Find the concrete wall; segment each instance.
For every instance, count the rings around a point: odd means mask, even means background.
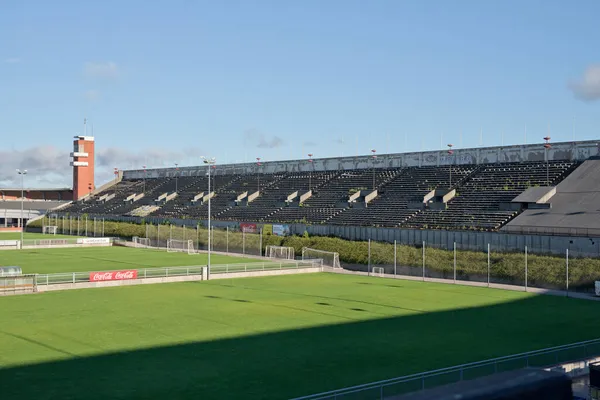
[[[542,143],[538,144],[475,148],[454,150],[454,154],[449,156],[446,149],[437,151],[407,153],[385,154],[379,155],[375,161],[368,155],[353,157],[347,157],[315,159],[310,163],[306,160],[299,160],[264,162],[261,166],[261,173],[309,171],[333,171],[347,169],[381,168],[470,164],[533,161],[542,161],[546,159],[546,153]],[[548,153],[548,160],[583,160],[599,154],[598,141],[583,141],[579,142],[565,142],[553,143]],[[206,166],[195,166],[191,167],[180,167],[178,172],[175,168],[166,168],[146,170],[146,178],[152,178],[182,176],[203,176],[207,173]],[[245,163],[243,164],[231,164],[217,165],[213,173],[217,175],[249,173],[256,173],[256,163]],[[144,169],[124,171],[124,179],[144,179]]]
[[[189,275],[187,276],[163,277],[134,279],[97,282],[88,282],[66,283],[61,284],[39,285],[37,287],[37,292],[43,292],[63,290],[106,287],[127,286],[144,284],[167,283],[195,281],[203,280],[203,275]]]
[[[37,293],[53,291],[64,290],[94,288],[128,286],[146,284],[169,283],[199,281],[210,279],[224,279],[258,277],[297,274],[313,273],[322,272],[322,267],[310,267],[294,269],[255,271],[228,273],[211,274],[209,279],[207,273],[207,268],[203,267],[203,274],[181,276],[146,278],[97,282],[86,282],[68,283],[44,285],[37,285]]]
[[[221,274],[210,274],[210,280],[219,279],[242,278],[253,277],[274,276],[283,275],[298,274],[313,273],[322,272],[322,267],[306,267],[308,268],[288,269],[276,270],[256,271],[240,272]]]

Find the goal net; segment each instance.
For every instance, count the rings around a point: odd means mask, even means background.
[[[196,254],[193,244],[193,240],[188,240],[169,239],[167,242],[167,252],[186,252],[191,255]]]
[[[372,272],[373,276],[384,277],[384,268],[382,267],[372,267]]]
[[[318,259],[322,260],[323,266],[334,268],[341,268],[339,257],[339,253],[326,251],[304,247],[302,250],[302,260]]]
[[[295,257],[295,249],[292,247],[281,246],[269,245],[266,250],[267,257],[271,258],[286,259],[293,260]]]
[[[43,234],[56,235],[58,228],[58,226],[48,226],[44,225],[42,228],[42,232]]]
[[[134,247],[139,248],[146,248],[151,247],[151,243],[149,238],[143,238],[135,236],[135,237],[131,238],[133,239]]]

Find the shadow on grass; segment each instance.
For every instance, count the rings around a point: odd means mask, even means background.
[[[594,338],[600,324],[591,317],[598,314],[600,305],[595,302],[546,296],[533,297],[482,307],[388,318],[381,318],[203,342],[198,342],[102,355],[0,369],[0,399],[12,399],[284,399],[463,363]],[[361,318],[374,318],[366,307],[354,309]],[[233,300],[211,296],[211,301],[220,302]],[[330,303],[316,303],[332,307]]]

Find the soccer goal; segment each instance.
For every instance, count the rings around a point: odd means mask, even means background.
[[[134,247],[139,248],[146,248],[151,247],[150,239],[148,238],[143,238],[135,236],[131,239],[133,239]]]
[[[195,250],[193,244],[193,240],[188,240],[168,239],[167,242],[167,252],[186,252],[191,255],[198,254]]]
[[[266,249],[266,253],[267,257],[272,258],[284,259],[288,259],[292,260],[295,259],[295,249],[292,247],[281,246],[269,245]]]
[[[302,250],[302,260],[321,259],[324,266],[335,268],[341,268],[339,257],[339,253],[326,251],[304,247]]]
[[[42,228],[42,232],[45,236],[47,234],[51,235],[55,235],[57,234],[58,226],[48,226],[44,225]]]
[[[384,268],[382,267],[372,267],[372,274],[373,276],[384,277]]]

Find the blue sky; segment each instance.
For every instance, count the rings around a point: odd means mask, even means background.
[[[311,151],[317,157],[365,154],[373,147],[380,153],[439,149],[441,144],[452,143],[459,147],[524,143],[540,142],[549,130],[553,141],[597,139],[600,119],[600,29],[598,0],[558,1],[548,0],[376,1],[333,0],[275,1],[150,1],[128,0],[84,1],[0,0],[0,159],[0,185],[11,183],[14,168],[30,166],[38,184],[69,184],[68,154],[73,134],[81,133],[84,116],[94,128],[101,165],[100,180],[108,178],[113,166],[124,168],[198,163],[199,155],[213,155],[221,162],[301,158]]]

